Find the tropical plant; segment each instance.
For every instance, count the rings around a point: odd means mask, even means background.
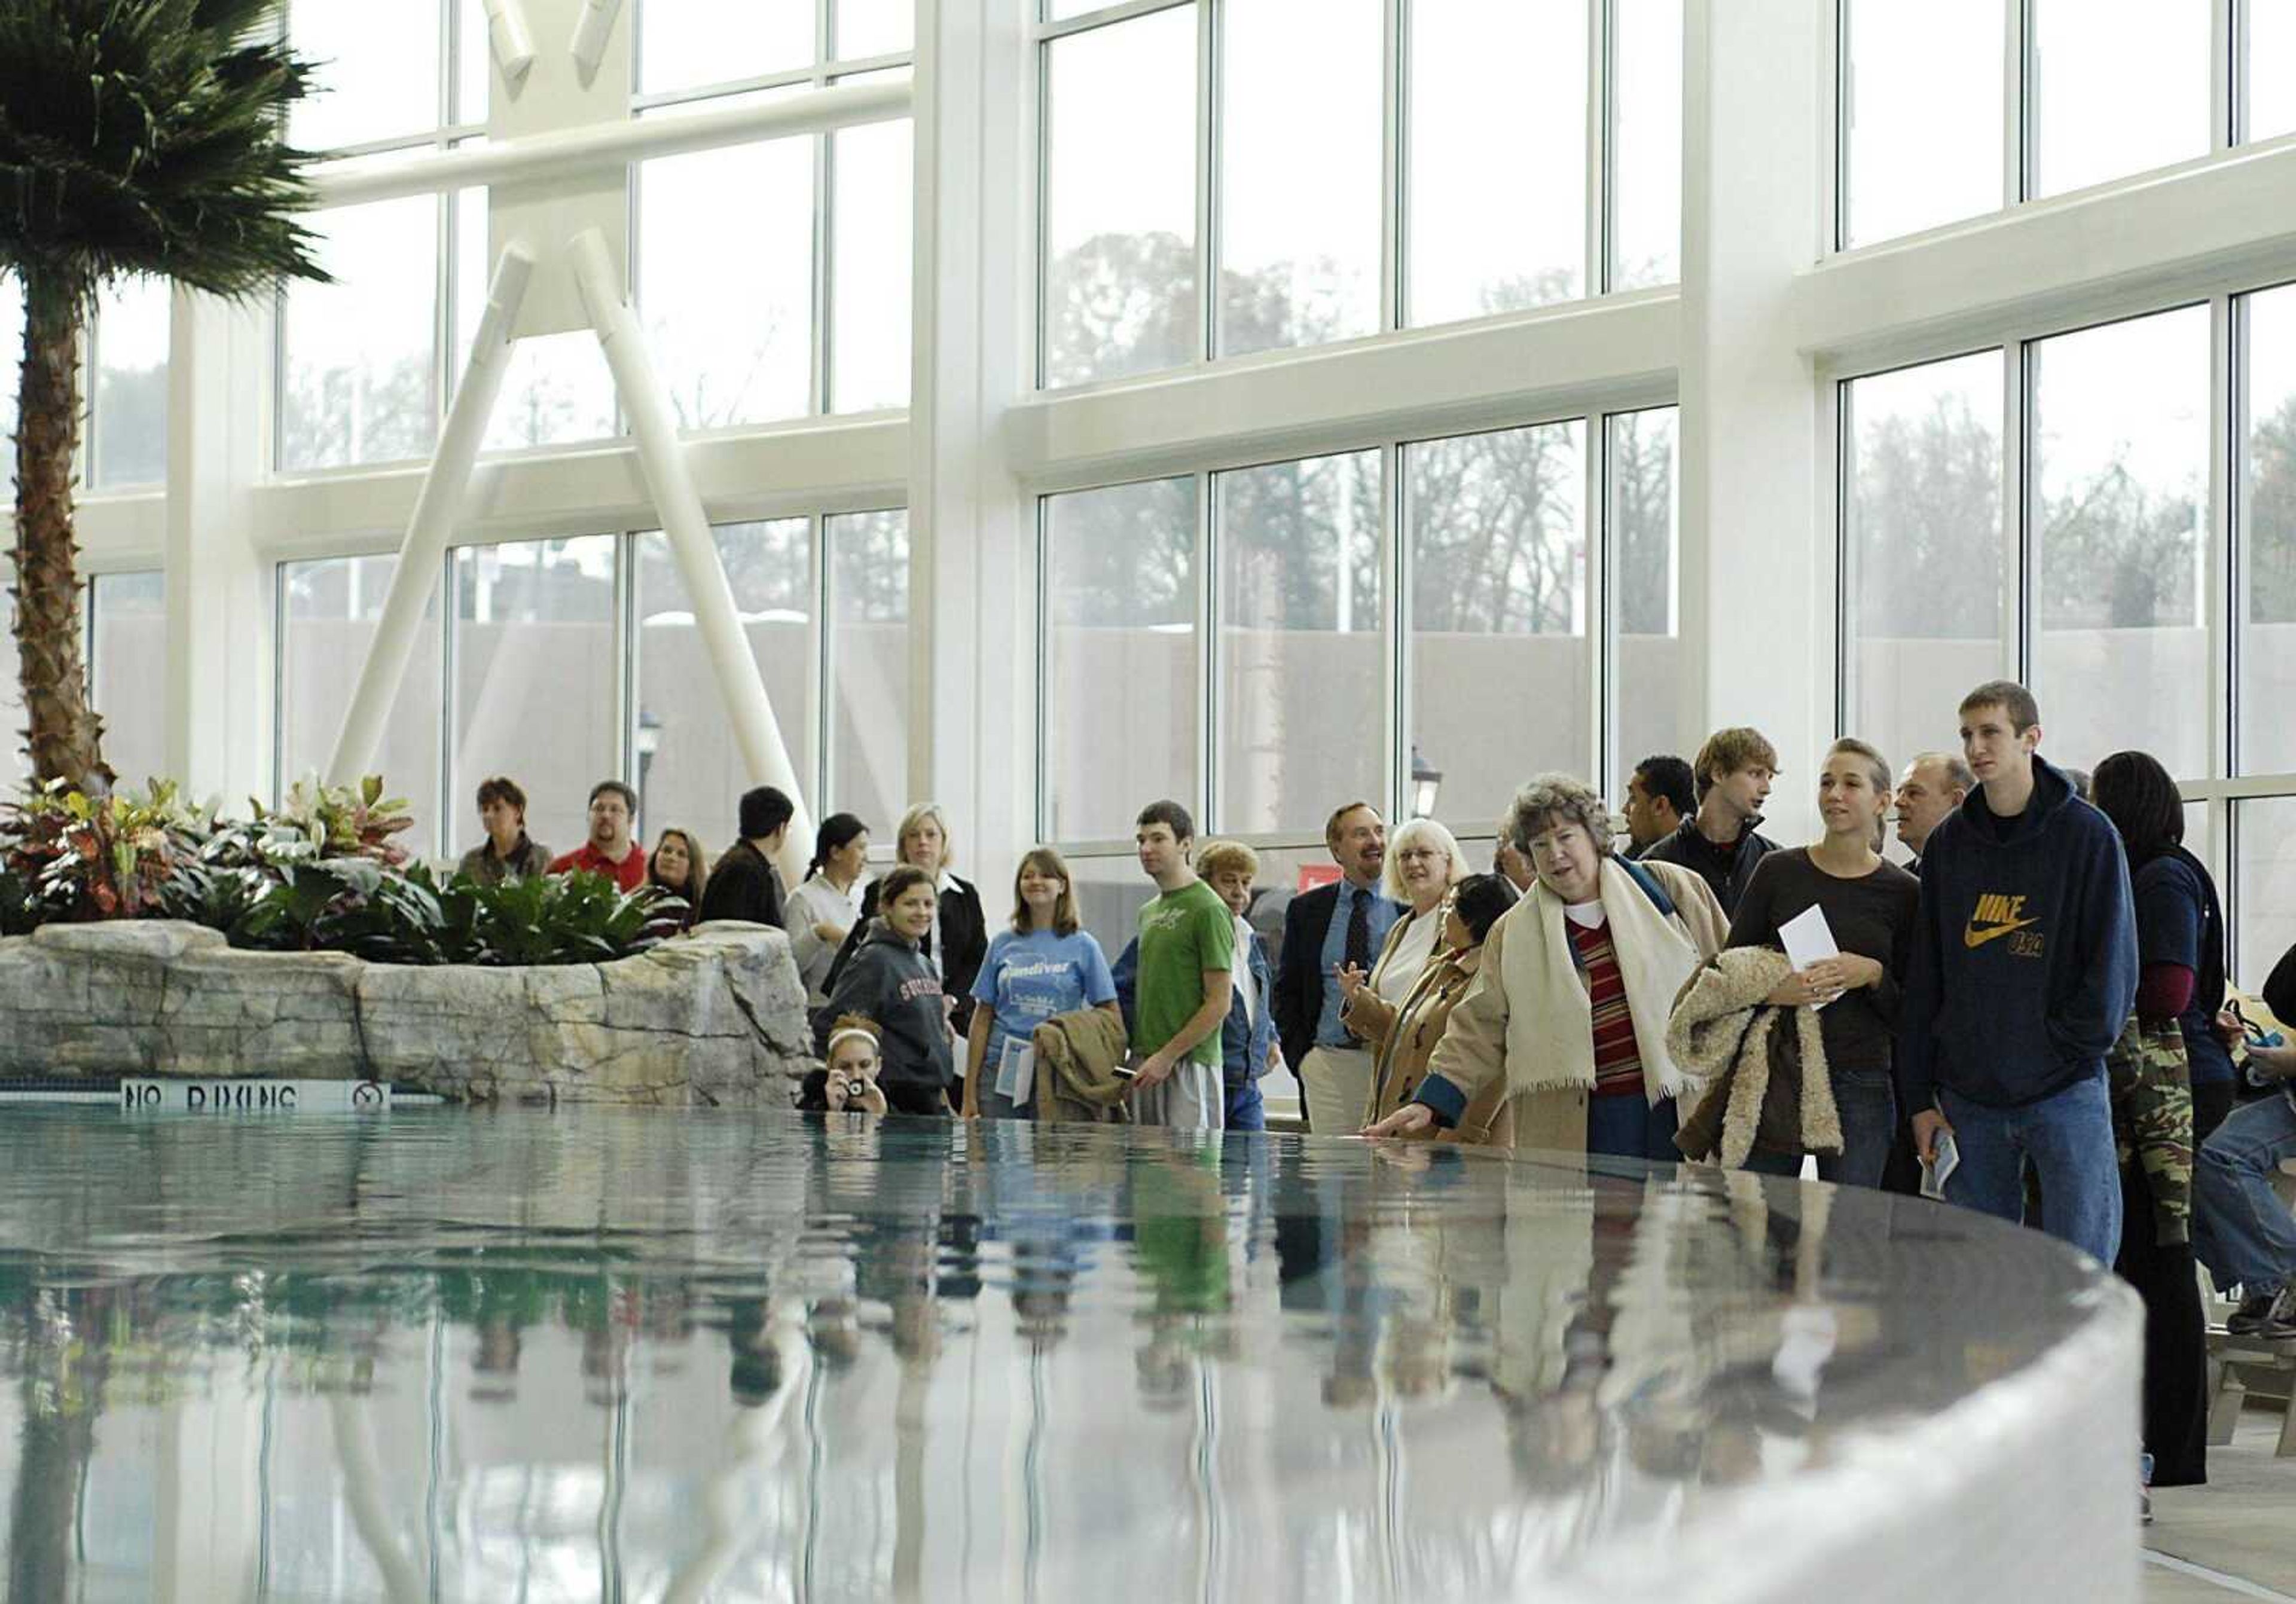
[[[144,917],[163,912],[163,889],[186,850],[186,816],[169,782],[155,781],[144,798],[124,792],[93,796],[53,780],[29,789],[23,800],[0,808],[0,860],[17,882],[31,922]]]
[[[79,358],[83,324],[98,289],[126,276],[151,274],[232,299],[258,295],[285,277],[325,280],[314,257],[315,237],[294,218],[316,200],[301,170],[307,158],[284,143],[286,110],[308,90],[310,70],[280,39],[275,0],[10,0],[0,7],[0,268],[19,279],[26,308],[16,442],[16,629],[33,774],[94,796],[110,790],[114,776],[101,757],[101,723],[88,704],[81,657],[72,487],[81,410]]]
[[[685,902],[647,886],[624,894],[606,876],[587,871],[565,875],[511,880],[494,886],[473,886],[478,904],[476,926],[485,953],[480,962],[504,965],[530,965],[605,961],[645,950],[679,929]]]
[[[250,798],[255,822],[250,835],[250,848],[259,861],[279,863],[307,859],[366,858],[394,866],[405,863],[406,852],[390,838],[413,827],[414,821],[406,799],[384,797],[381,777],[369,774],[355,788],[324,785],[313,778],[296,782],[275,812]]]

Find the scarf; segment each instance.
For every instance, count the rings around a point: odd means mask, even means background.
[[[1507,929],[1499,952],[1499,977],[1509,1007],[1505,1062],[1510,1093],[1595,1084],[1592,1005],[1566,927],[1565,903],[1541,881],[1501,921]],[[1661,913],[1644,889],[1615,861],[1606,856],[1600,864],[1599,894],[1620,965],[1650,1104],[1683,1091],[1685,1082],[1667,1049],[1668,1024],[1676,995],[1701,962],[1701,952],[1680,922]]]

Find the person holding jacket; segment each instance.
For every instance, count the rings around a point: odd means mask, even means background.
[[[1924,843],[1916,930],[1903,999],[1897,1076],[1921,1158],[1933,1162],[1939,1135],[1954,1135],[1959,1160],[1943,1184],[1946,1200],[2016,1223],[2024,1216],[2024,1166],[2037,1171],[2046,1209],[2038,1225],[2110,1264],[2121,1235],[2121,1195],[2104,1061],[2135,1007],[2138,962],[2129,877],[2120,837],[2105,816],[2077,798],[2066,776],[2037,755],[2043,733],[2037,702],[2023,685],[1995,680],[1973,689],[1959,708],[1963,749],[1980,787]]]
[[[882,1066],[878,1081],[892,1112],[924,1115],[947,1114],[955,1078],[942,982],[919,950],[932,924],[938,901],[931,880],[922,869],[906,863],[894,868],[879,883],[882,914],[869,921],[859,945],[836,980],[828,1006],[818,1014],[816,1047],[824,1049],[833,1019],[850,1013],[875,1021],[882,1032]]]
[[[1489,929],[1478,974],[1453,1011],[1412,1101],[1363,1131],[1371,1137],[1409,1136],[1434,1127],[1456,1128],[1469,1109],[1500,1084],[1516,1101],[1513,1138],[1520,1146],[1676,1162],[1677,1098],[1687,1083],[1669,1055],[1666,1035],[1674,999],[1694,970],[1720,948],[1726,928],[1721,908],[1703,877],[1676,863],[1630,863],[1615,855],[1604,802],[1589,786],[1565,775],[1543,773],[1521,790],[1509,810],[1506,833],[1537,872],[1537,886]]]
[[[1726,945],[1783,948],[1782,928],[1814,907],[1822,912],[1840,954],[1786,977],[1765,1001],[1779,1008],[1816,1005],[1829,1082],[1841,1128],[1841,1150],[1818,1156],[1818,1175],[1827,1182],[1879,1188],[1898,1125],[1892,1086],[1893,1051],[1901,996],[1918,911],[1920,882],[1879,856],[1872,838],[1890,807],[1892,771],[1879,752],[1863,741],[1843,739],[1831,747],[1820,769],[1817,799],[1826,834],[1812,847],[1778,850],[1760,859],[1734,915]],[[1746,1166],[1761,1173],[1799,1174],[1801,1152],[1762,1152]]]
[[[1116,989],[1103,953],[1093,934],[1081,929],[1069,867],[1056,849],[1039,846],[1024,855],[1015,876],[1014,909],[1009,926],[992,940],[975,982],[962,1101],[964,1117],[1030,1118],[1035,1084],[1033,1033],[1045,1021],[1090,1006],[1117,1011]]]
[[[1505,874],[1491,872],[1468,875],[1451,888],[1442,909],[1443,931],[1437,951],[1399,1003],[1390,1004],[1375,990],[1360,991],[1349,1019],[1372,1044],[1376,1064],[1373,1101],[1365,1122],[1376,1124],[1403,1108],[1415,1093],[1454,1011],[1478,974],[1490,929],[1515,905],[1521,896]],[[1437,1140],[1503,1149],[1513,1146],[1513,1117],[1504,1080],[1495,1080]]]

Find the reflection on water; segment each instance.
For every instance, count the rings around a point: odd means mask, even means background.
[[[2095,1286],[2046,1240],[1934,1207],[1736,1175],[1260,1137],[896,1121],[875,1126],[765,1115],[415,1111],[379,1117],[216,1120],[20,1109],[0,1116],[0,1488],[9,1599],[704,1600],[1390,1598],[1497,1593],[1599,1567],[1606,1546],[1659,1538],[1739,1485],[1854,1452],[1863,1436],[2024,1364],[2086,1317]]]

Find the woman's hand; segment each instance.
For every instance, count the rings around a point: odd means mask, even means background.
[[[819,941],[831,945],[840,945],[849,932],[825,921],[815,922],[812,932]]]
[[[1871,958],[1855,953],[1840,953],[1833,958],[1815,962],[1804,973],[1815,987],[1822,991],[1841,992],[1878,986],[1887,978],[1884,965]]]
[[[1814,980],[1821,966],[1813,965],[1810,970],[1792,973],[1780,982],[1764,1000],[1766,1004],[1781,1007],[1817,1006],[1833,1001],[1841,994],[1839,988],[1821,988]]]
[[[1358,1133],[1365,1138],[1380,1139],[1414,1136],[1431,1130],[1435,1123],[1434,1111],[1425,1104],[1414,1102],[1406,1104],[1384,1118],[1362,1129]]]
[[[884,1094],[873,1077],[866,1075],[848,1076],[831,1070],[826,1085],[826,1102],[831,1112],[857,1111],[882,1117],[889,1111]]]
[[[1368,972],[1358,966],[1349,964],[1335,970],[1335,976],[1342,994],[1342,1009],[1350,1006],[1369,980]]]

